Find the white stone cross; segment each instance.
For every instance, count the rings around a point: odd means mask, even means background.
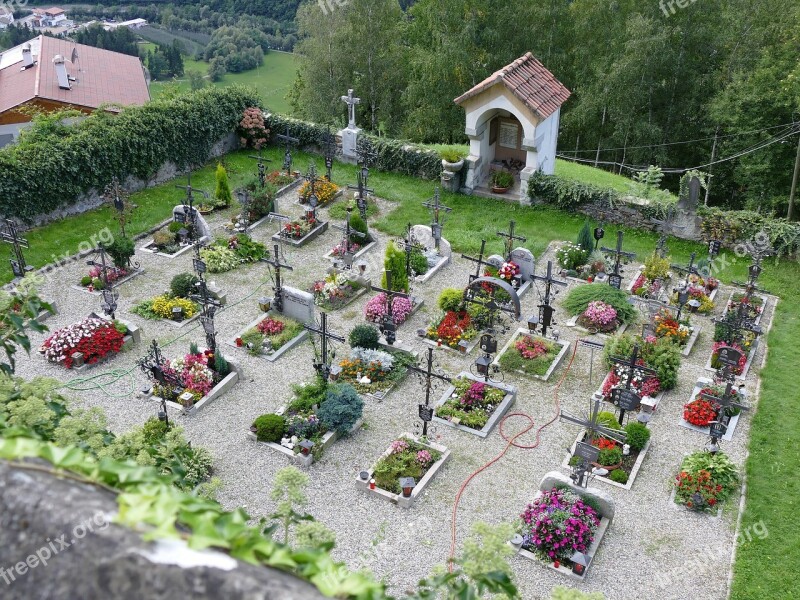
[[[348,114],[349,120],[348,129],[356,129],[355,114],[355,109],[356,105],[360,104],[360,98],[354,97],[354,90],[349,88],[347,96],[341,96],[341,100],[348,105]]]

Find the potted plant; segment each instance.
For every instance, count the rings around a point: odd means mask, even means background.
[[[500,194],[506,193],[514,184],[514,177],[509,171],[493,171],[490,177],[490,181],[492,188],[492,192]]]
[[[452,148],[449,148],[444,150],[440,153],[442,158],[442,166],[445,171],[456,173],[462,169],[464,164],[464,159],[467,154],[460,150]]]

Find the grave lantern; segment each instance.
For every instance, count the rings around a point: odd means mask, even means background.
[[[488,377],[491,361],[491,357],[487,355],[479,357],[476,361],[476,366],[478,374],[484,377]]]
[[[272,298],[264,296],[259,298],[258,303],[259,309],[263,312],[268,312],[271,308]]]
[[[402,495],[406,498],[410,497],[415,486],[416,482],[414,478],[410,477],[406,477],[404,478],[400,478],[400,486],[402,490]]]
[[[459,350],[462,354],[466,354],[469,344],[467,340],[461,339],[458,343],[458,348]]]
[[[644,412],[640,412],[638,416],[637,417],[637,422],[638,422],[644,425],[647,425],[651,419],[651,414]]]
[[[572,572],[578,575],[582,576],[585,572],[588,565],[589,565],[590,559],[586,554],[579,552],[575,552],[570,559],[573,564],[572,568]]]
[[[528,328],[530,333],[535,333],[537,328],[539,324],[539,319],[537,315],[532,315],[534,316],[529,317],[527,321]]]
[[[187,242],[189,231],[185,228],[181,228],[178,232],[178,236],[180,244],[185,245]]]
[[[388,345],[393,345],[396,340],[396,325],[390,316],[382,325],[382,332],[385,338]]]
[[[307,439],[305,439],[299,443],[302,456],[309,456],[313,447],[314,447],[314,443]]]
[[[183,319],[183,308],[179,306],[176,306],[172,308],[172,320],[177,322],[181,322]]]
[[[357,266],[361,275],[363,276],[364,275],[367,268],[367,264],[365,260],[361,260],[357,262]]]
[[[162,398],[157,415],[158,420],[164,423],[168,431],[170,428],[166,403],[166,400]]]
[[[523,536],[517,533],[513,535],[509,543],[518,551],[520,550],[524,541]]]
[[[331,367],[331,368],[329,377],[330,381],[334,382],[337,381],[342,371],[342,370],[341,366],[337,365],[335,365]]]
[[[696,299],[692,299],[687,302],[687,304],[690,308],[690,312],[692,313],[696,313],[700,307],[701,306],[701,302],[700,301]]]

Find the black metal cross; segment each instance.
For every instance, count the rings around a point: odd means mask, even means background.
[[[601,247],[600,250],[606,254],[614,257],[615,264],[613,273],[608,276],[609,285],[617,289],[621,289],[621,265],[624,261],[626,263],[635,258],[636,254],[623,251],[624,232],[620,229],[617,234],[617,243],[615,249],[610,249],[606,247]]]
[[[516,224],[514,220],[511,219],[508,232],[497,232],[497,235],[507,240],[504,242],[505,248],[505,259],[510,260],[515,240],[524,243],[527,241],[527,237],[516,235],[515,232],[515,228]]]
[[[368,236],[368,234],[354,230],[350,224],[350,220],[352,208],[348,206],[346,210],[346,217],[344,225],[333,224],[333,227],[342,231],[343,233],[343,239],[345,254],[344,260],[347,264],[349,255],[350,262],[352,262],[351,241],[351,236],[355,236],[365,240]]]
[[[408,299],[409,295],[403,292],[395,291],[392,286],[392,270],[385,270],[386,282],[386,289],[377,286],[371,285],[372,290],[386,295],[386,303],[387,313],[380,325],[380,329],[386,340],[387,344],[392,345],[396,340],[396,325],[393,314],[393,304],[395,298],[403,298]]]
[[[321,345],[320,360],[313,363],[313,365],[325,382],[327,382],[331,373],[330,360],[328,345],[329,340],[334,340],[340,342],[344,342],[345,338],[329,331],[327,327],[327,313],[323,312],[320,315],[320,326],[318,327],[306,324],[303,325],[305,329],[312,333],[318,334],[321,339]]]
[[[719,327],[723,329],[724,337],[729,338],[733,340],[735,335],[735,341],[740,344],[743,340],[743,332],[747,331],[759,335],[763,332],[762,328],[753,321],[747,314],[747,304],[746,299],[750,297],[746,293],[732,317],[730,317],[726,314],[719,318],[713,320],[715,327]]]
[[[619,357],[613,357],[609,360],[613,363],[624,367],[628,370],[624,376],[624,388],[618,388],[612,391],[612,401],[620,408],[619,423],[623,426],[623,421],[626,411],[638,409],[641,402],[641,397],[632,388],[633,379],[637,371],[643,376],[650,375],[654,375],[658,372],[654,369],[638,364],[640,356],[640,349],[639,345],[635,345],[629,358]]]
[[[422,206],[427,208],[431,211],[432,217],[431,228],[434,241],[434,247],[438,252],[440,245],[440,241],[442,237],[442,230],[444,222],[444,216],[441,214],[443,210],[445,215],[451,212],[452,208],[446,206],[441,203],[440,196],[440,189],[437,185],[434,192],[434,197],[426,202],[422,203]]]
[[[193,267],[198,277],[199,281],[195,283],[196,293],[190,295],[190,299],[199,303],[202,307],[202,313],[200,320],[203,327],[206,338],[207,346],[212,352],[216,352],[216,335],[214,323],[214,317],[217,311],[222,305],[220,301],[212,296],[208,290],[205,280],[205,274],[207,270],[207,264],[199,258],[199,246],[196,246],[196,255],[193,261]]]
[[[496,278],[487,278],[480,280],[473,280],[466,289],[463,297],[465,302],[481,306],[488,312],[488,324],[487,331],[493,331],[494,321],[499,311],[513,315],[515,319],[519,319],[519,300],[514,289],[510,285],[503,281]],[[512,296],[512,303],[500,303],[494,298],[498,287]],[[484,283],[489,284],[490,289],[487,291],[482,288]]]
[[[418,240],[413,233],[411,223],[408,223],[406,228],[405,237],[397,241],[397,245],[402,249],[403,249],[406,255],[405,268],[406,274],[410,281],[412,280],[413,274],[411,266],[411,257],[414,251],[417,250],[422,251],[424,247]]]
[[[347,190],[357,190],[357,196],[356,200],[361,218],[366,222],[367,216],[367,194],[374,194],[374,190],[367,187],[367,179],[364,174],[364,167],[357,172],[357,185],[348,184]]]
[[[113,177],[111,183],[104,189],[104,196],[107,201],[110,201],[117,213],[117,218],[120,224],[121,235],[125,237],[126,210],[128,206],[127,200],[129,196],[127,192],[121,185],[117,177]]]
[[[571,478],[579,487],[586,487],[588,483],[589,465],[597,460],[599,456],[599,448],[592,445],[597,434],[621,443],[626,441],[627,437],[626,432],[608,428],[599,424],[600,400],[596,398],[590,406],[589,417],[585,418],[577,417],[563,410],[560,411],[560,419],[585,428],[587,442],[580,441],[576,444],[575,455],[579,457],[580,461],[573,469]]]
[[[685,273],[687,277],[687,282],[690,275],[698,275],[698,271],[695,265],[696,253],[692,252],[689,262],[687,266],[683,266],[675,264],[672,264],[670,267],[680,272]]]
[[[727,383],[725,391],[721,397],[717,397],[709,394],[705,394],[701,392],[700,396],[704,399],[715,403],[720,406],[717,416],[717,420],[710,424],[710,435],[712,439],[712,444],[716,444],[725,434],[730,420],[730,416],[726,414],[726,408],[733,407],[742,410],[749,410],[749,406],[746,406],[734,400],[738,394],[733,389],[733,384],[729,381]]]
[[[26,263],[22,248],[29,248],[28,240],[24,238],[20,237],[16,223],[10,219],[5,219],[5,229],[0,235],[0,241],[13,245],[13,251],[15,258],[11,259],[10,262],[14,276],[20,278],[24,277],[29,272],[34,269]]]
[[[247,157],[258,161],[257,167],[258,171],[258,177],[260,185],[263,188],[266,184],[266,162],[272,162],[271,159],[267,159],[263,157],[262,148],[258,148],[258,156],[250,155]]]
[[[117,302],[118,296],[113,289],[113,283],[108,276],[108,272],[113,270],[113,266],[107,264],[105,246],[99,242],[95,253],[100,257],[100,263],[92,259],[87,261],[86,265],[95,267],[100,270],[100,275],[104,285],[102,291],[103,301],[103,310],[105,314],[111,317],[111,319],[115,319],[115,311],[117,307]]]
[[[378,154],[373,145],[367,138],[362,137],[358,140],[356,149],[357,163],[361,168],[361,171],[363,176],[364,186],[367,186],[367,182],[369,173],[369,168],[374,165],[375,162],[378,158]]]
[[[428,430],[428,424],[432,419],[434,410],[430,406],[430,399],[431,393],[436,382],[433,380],[438,380],[451,383],[452,379],[443,374],[434,372],[433,359],[433,348],[428,348],[427,361],[426,369],[416,365],[408,365],[407,370],[415,373],[423,379],[426,393],[425,398],[425,404],[418,404],[418,414],[423,423],[422,433],[423,437],[427,436]]]
[[[541,328],[541,334],[546,337],[548,329],[552,323],[552,317],[554,313],[554,309],[551,305],[551,291],[552,285],[566,287],[568,282],[558,280],[553,277],[552,266],[552,261],[548,261],[547,266],[547,271],[546,276],[534,275],[532,280],[545,282],[545,293],[542,303],[538,305],[539,311],[539,324]]]
[[[165,369],[166,362],[157,341],[153,339],[147,355],[139,359],[137,363],[141,371],[147,375],[152,380],[165,387],[183,388],[183,383],[176,373],[170,369]]]
[[[481,241],[481,248],[479,254],[477,258],[462,254],[462,258],[477,263],[475,275],[470,275],[469,279],[470,283],[483,275],[482,270],[483,266],[487,266],[490,264],[483,260],[485,251],[486,240],[485,239]]]
[[[317,175],[316,165],[312,162],[309,165],[305,178],[309,185],[310,191],[308,198],[308,205],[310,210],[306,211],[306,218],[316,218],[316,209],[319,203],[316,193],[316,186],[319,179]]]
[[[734,285],[745,288],[745,295],[749,296],[756,292],[765,293],[770,293],[765,290],[758,287],[757,282],[763,271],[762,262],[765,257],[773,255],[773,251],[756,249],[751,252],[751,256],[754,262],[748,268],[748,282],[732,281]]]
[[[338,150],[338,144],[335,136],[329,126],[326,131],[322,133],[320,143],[325,160],[326,172],[326,178],[328,181],[332,181],[332,172],[333,162]]]
[[[292,161],[291,148],[294,145],[298,145],[300,141],[299,139],[291,136],[288,123],[285,128],[285,133],[275,135],[276,139],[283,141],[285,144],[285,150],[283,162],[283,169],[286,174],[291,174]]]
[[[286,269],[293,272],[293,268],[287,264],[282,264],[280,258],[280,246],[276,242],[273,247],[273,258],[271,259],[267,258],[261,259],[261,261],[272,266],[275,274],[274,288],[274,296],[273,303],[277,311],[283,313],[283,300],[281,274],[281,268]]]

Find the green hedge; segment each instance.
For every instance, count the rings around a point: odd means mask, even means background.
[[[770,217],[753,211],[726,211],[715,208],[699,207],[698,212],[703,220],[701,227],[705,240],[720,239],[726,247],[734,248],[739,244],[745,243],[756,244],[762,246],[767,245],[772,248],[780,255],[790,255],[796,253],[800,247],[800,223],[787,221],[786,219]]]
[[[208,159],[213,146],[227,134],[235,130],[245,108],[261,105],[256,90],[237,86],[227,88],[213,87],[168,99],[153,101],[143,106],[127,108],[117,115],[98,112],[54,135],[40,134],[34,129],[29,136],[23,136],[19,143],[0,150],[0,214],[30,222],[34,217],[75,202],[80,195],[92,189],[102,189],[116,176],[123,178],[129,174],[142,179],[150,178],[169,160],[180,167],[202,164]]]
[[[547,175],[540,172],[535,172],[528,181],[529,198],[534,201],[543,201],[564,210],[573,209],[586,204],[610,205],[619,198],[618,192],[609,188],[603,188],[562,178],[556,175]]]
[[[439,179],[442,170],[441,157],[438,152],[394,139],[380,138],[364,133],[360,134],[371,142],[378,156],[377,160],[373,166],[376,170],[391,172],[427,179]],[[267,128],[271,130],[271,144],[280,145],[280,140],[275,140],[274,135],[285,133],[287,125],[291,136],[299,139],[300,148],[314,147],[318,149],[323,135],[328,130],[328,126],[295,119],[272,113],[265,120]],[[334,134],[337,130],[331,129]]]

